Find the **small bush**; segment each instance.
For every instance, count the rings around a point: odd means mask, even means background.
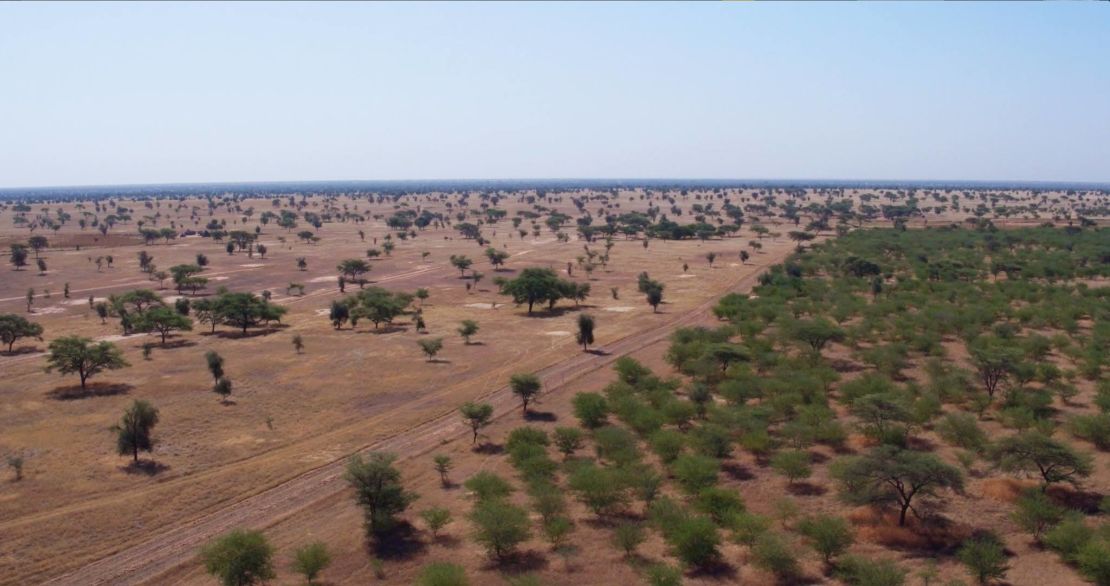
[[[646,538],[642,527],[636,523],[624,523],[616,528],[613,535],[613,542],[615,546],[624,552],[626,556],[631,556],[635,553],[637,548],[643,543]]]
[[[799,571],[799,564],[797,558],[783,537],[774,533],[765,533],[754,541],[752,548],[752,561],[758,567],[773,574],[783,580],[788,580],[798,575]]]
[[[985,535],[973,538],[965,543],[958,552],[957,557],[977,579],[980,584],[986,584],[995,579],[1000,579],[1004,577],[1008,568],[1006,564],[1007,558],[1003,545],[995,535]]]
[[[505,480],[499,476],[489,471],[482,471],[477,473],[464,483],[465,488],[473,493],[475,497],[478,501],[484,501],[506,497],[513,492],[512,486]]]
[[[851,586],[901,586],[905,584],[906,572],[899,567],[896,563],[890,560],[876,560],[855,556],[850,556],[841,560],[839,566],[837,574],[845,583]]]
[[[468,586],[469,582],[466,576],[465,571],[461,566],[445,562],[434,562],[424,567],[417,581],[417,586]]]
[[[716,459],[704,456],[691,454],[683,454],[674,461],[672,467],[675,478],[683,489],[690,494],[698,494],[703,490],[716,484],[720,465]]]

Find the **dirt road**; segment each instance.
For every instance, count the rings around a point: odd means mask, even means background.
[[[263,529],[313,504],[347,490],[347,483],[342,479],[348,457],[342,457],[255,495],[153,536],[146,542],[124,549],[70,573],[46,582],[52,585],[132,585],[154,583],[159,576],[192,560],[201,545],[213,537],[235,528]],[[611,342],[598,353],[581,353],[537,372],[544,384],[545,395],[558,392],[568,383],[607,366],[622,356],[665,340],[675,328],[703,323],[713,319],[711,311],[717,300],[713,298],[655,328]],[[365,447],[362,451],[387,451],[397,454],[401,462],[439,447],[443,439],[465,436],[470,433],[453,408],[394,436]],[[482,398],[493,405],[498,417],[517,413],[518,402],[506,385]],[[738,279],[729,286],[731,291],[750,290],[762,273],[761,269]],[[784,254],[760,258],[767,266],[782,261]],[[420,400],[431,403],[440,399],[434,394]]]

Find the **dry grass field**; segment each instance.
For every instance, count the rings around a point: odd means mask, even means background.
[[[279,552],[277,584],[300,583],[287,568],[289,550],[308,541],[326,541],[335,560],[322,577],[327,584],[410,584],[430,560],[462,564],[477,584],[499,584],[502,575],[537,574],[549,584],[639,583],[643,579],[610,543],[610,530],[572,502],[579,555],[567,562],[551,554],[529,557],[508,568],[494,566],[468,535],[468,499],[461,485],[444,490],[431,462],[433,454],[450,454],[456,483],[483,469],[514,476],[505,456],[475,449],[456,412],[462,403],[483,398],[495,403],[497,420],[483,432],[496,444],[523,421],[518,405],[505,388],[511,373],[538,372],[546,385],[528,423],[548,429],[574,421],[569,399],[578,391],[597,391],[615,378],[609,366],[619,356],[631,355],[662,375],[672,373],[663,356],[674,327],[716,322],[709,310],[724,293],[751,289],[760,271],[785,259],[799,244],[786,235],[806,226],[831,195],[814,189],[795,196],[773,193],[771,200],[795,202],[803,220],[797,225],[781,216],[782,208],[748,211],[743,226],[733,236],[674,240],[613,237],[608,263],[587,275],[578,259],[588,249],[604,252],[603,238],[589,244],[575,233],[576,197],[600,225],[604,215],[647,211],[649,205],[683,209],[676,222],[693,222],[695,203],[758,204],[756,191],[665,193],[674,203],[637,191],[556,193],[530,203],[524,194],[506,194],[496,204],[508,217],[482,226],[485,247],[446,226],[415,230],[388,254],[367,260],[366,250],[381,247],[393,230],[383,221],[399,209],[420,209],[454,218],[461,211],[480,211],[480,195],[426,194],[379,201],[353,196],[277,198],[257,197],[211,206],[202,198],[111,201],[132,211],[132,220],[118,223],[106,234],[75,225],[93,202],[31,203],[31,211],[0,210],[0,248],[26,241],[31,232],[17,219],[66,211],[73,219],[56,231],[40,228],[50,243],[20,270],[0,266],[0,314],[20,314],[45,327],[43,340],[20,340],[13,353],[0,355],[0,454],[23,457],[22,480],[0,482],[0,583],[212,584],[195,554],[215,530],[244,526],[263,530]],[[412,550],[376,565],[366,543],[360,512],[340,475],[348,456],[372,447],[396,451],[406,486],[421,496],[406,515],[419,525],[415,512],[437,505],[451,509],[455,519],[437,540],[424,536]],[[219,288],[271,294],[273,303],[288,309],[279,324],[242,333],[230,327],[198,324],[161,342],[157,334],[122,335],[119,318],[98,318],[95,303],[140,287],[155,290],[168,303],[213,297]],[[1010,584],[1077,584],[1083,581],[1054,554],[1034,546],[1009,521],[1010,504],[1018,493],[1017,481],[986,475],[969,480],[965,493],[952,498],[946,515],[1003,531],[1011,554]],[[411,306],[420,309],[428,331],[416,332],[408,314],[379,329],[367,321],[335,329],[327,316],[332,301],[344,298],[337,285],[337,263],[351,258],[369,261],[368,286],[410,293],[424,287],[430,297]],[[909,227],[965,222],[979,203],[1000,227],[1076,219],[1082,206],[1106,206],[1106,196],[1009,191],[983,200],[965,196],[963,210],[933,208],[909,218]],[[590,283],[592,293],[579,305],[567,300],[532,315],[498,292],[495,277],[512,278],[525,268],[546,266],[566,278],[568,265],[574,281]],[[48,343],[68,334],[116,343],[131,366],[97,374],[83,391],[76,376],[44,372]],[[738,451],[726,486],[738,489],[751,510],[769,515],[790,486],[749,453]],[[113,426],[135,398],[150,401],[159,411],[155,448],[138,467],[117,453]],[[925,560],[898,554],[897,538],[867,524],[867,509],[848,509],[831,490],[799,497],[808,510],[851,515],[871,538],[859,538],[858,553],[905,557],[906,567],[920,569]],[[224,244],[195,234],[144,244],[136,221],[154,215],[145,225],[198,231],[211,221],[226,221],[226,230],[256,231],[267,253],[226,252]],[[194,295],[155,281],[139,268],[139,251],[146,251],[161,271],[206,255],[208,288]],[[727,541],[721,552],[736,568],[729,574],[687,574],[688,584],[771,583],[773,577],[745,563],[747,548]],[[262,211],[361,213],[366,221],[326,221],[317,229],[303,223],[291,229],[258,222]],[[204,355],[210,350],[222,354],[233,391],[228,402],[214,394]],[[642,271],[665,285],[664,301],[656,313],[636,287]],[[584,352],[574,337],[581,312],[597,319],[595,352]],[[1095,493],[1110,492],[1106,453],[1096,454],[1096,472],[1086,481]],[[654,533],[637,554],[651,561],[665,558],[667,545]],[[473,285],[449,260],[467,254],[484,277]],[[553,210],[567,215],[565,243],[542,222]],[[536,235],[525,218],[523,237],[510,222],[521,213],[534,211],[543,204]],[[444,347],[434,361],[425,360],[417,341],[443,337]],[[819,558],[808,555],[802,564],[807,581],[825,581]],[[481,330],[467,344],[456,331],[462,319],[477,321]],[[483,252],[488,245],[509,254],[503,269],[492,267]],[[943,579],[967,579],[963,569],[950,559],[940,566]],[[841,197],[861,206],[874,191],[850,190]],[[878,215],[846,221],[849,226],[891,224]],[[1083,383],[1076,404],[1090,404],[1094,385]],[[874,205],[904,204],[906,194],[891,194]],[[810,484],[829,485],[828,471],[820,466]],[[522,548],[540,553],[547,547],[537,535]],[[813,230],[817,241],[837,237],[830,226]],[[296,236],[307,228],[320,239],[307,243]],[[989,435],[1002,432],[994,421],[983,424]],[[920,375],[921,362],[907,369],[910,378]],[[294,335],[304,340],[303,353],[294,350]],[[919,192],[923,207],[936,201]],[[831,459],[832,449],[814,450]]]

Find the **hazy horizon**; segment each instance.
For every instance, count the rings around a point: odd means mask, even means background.
[[[1105,57],[1110,10],[1105,4],[770,4],[750,3],[640,4],[180,4],[72,4],[0,3],[0,74],[9,88],[0,95],[0,189],[280,182],[558,180],[674,180],[1110,184],[1110,112],[1101,104],[1110,87]]]

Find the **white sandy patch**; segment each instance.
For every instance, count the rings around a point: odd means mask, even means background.
[[[72,299],[64,302],[65,305],[73,306],[88,305],[88,299],[86,298],[84,299]],[[106,301],[106,298],[99,297],[95,297],[93,300],[94,303]]]
[[[309,280],[308,283],[336,282],[338,281],[338,276],[323,276],[317,277]]]
[[[565,331],[548,331],[544,333],[549,336],[556,336],[560,337],[565,336],[569,336],[571,332]]]
[[[736,267],[740,266],[740,263],[729,263],[728,266],[731,267]]]
[[[171,296],[162,297],[162,301],[167,304],[174,303],[179,299],[180,299],[184,296],[176,295],[169,295]]]
[[[512,255],[511,256],[510,258],[513,258],[525,255],[530,253],[534,251],[532,250],[525,250]]]
[[[689,278],[693,278],[697,277],[697,275],[691,274],[681,274],[683,275],[678,275],[677,278],[683,278],[681,279]]]
[[[322,309],[317,309],[314,313],[318,316],[325,316],[330,314],[330,308],[324,308]]]
[[[67,309],[63,306],[51,306],[49,307],[35,308],[33,314],[56,314],[65,312]]]
[[[467,307],[483,309],[495,309],[497,304],[491,303],[472,303],[464,305]]]
[[[266,266],[265,264],[261,263],[252,263],[248,264],[242,264],[239,266],[246,268],[257,268]]]
[[[604,309],[605,311],[618,312],[622,313],[634,311],[636,308],[629,306],[613,306],[611,307],[605,307]]]
[[[100,341],[113,342],[129,339],[144,335],[142,334],[134,334],[128,335],[116,334],[118,335],[113,335],[97,337],[95,340],[99,342]]]
[[[225,276],[215,276],[207,278],[211,281],[224,281],[229,279],[229,277]]]

